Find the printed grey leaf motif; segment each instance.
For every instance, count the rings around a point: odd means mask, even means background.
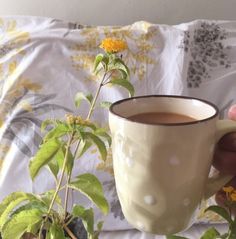
[[[199,27],[194,30],[194,32],[186,31],[184,34],[183,40],[180,48],[184,49],[185,52],[189,52],[190,59],[188,68],[187,73],[187,84],[189,88],[195,88],[199,87],[202,82],[207,79],[211,79],[211,73],[214,67],[222,66],[227,69],[232,65],[228,59],[227,50],[231,47],[223,45],[223,40],[227,39],[227,32],[215,23],[202,22]]]
[[[119,220],[124,220],[124,216],[121,207],[116,190],[115,181],[115,179],[113,179],[109,181],[105,181],[103,184],[105,188],[107,188],[107,191],[111,192],[112,199],[110,201],[111,212],[114,216],[115,218],[119,217],[121,219]],[[106,189],[104,190],[106,191]]]
[[[66,112],[72,112],[72,110],[60,105],[49,103],[44,103],[47,101],[52,99],[56,97],[56,94],[46,95],[39,94],[29,95],[25,95],[27,92],[26,90],[24,95],[16,99],[13,103],[8,113],[8,121],[6,122],[5,131],[2,137],[11,141],[16,144],[21,152],[29,157],[30,157],[34,154],[26,144],[23,139],[20,138],[18,132],[22,131],[26,132],[33,141],[34,144],[37,148],[42,139],[40,135],[36,132],[40,129],[42,121],[37,117],[48,113],[51,111],[55,111],[62,110]],[[20,105],[21,100],[26,100],[30,103],[31,107],[31,111],[23,110],[25,109],[20,109],[16,111],[15,108],[19,103]]]

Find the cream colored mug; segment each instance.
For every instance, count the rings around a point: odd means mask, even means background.
[[[200,99],[178,96],[172,96],[151,95],[145,96],[130,98],[113,103],[109,111],[109,124],[113,140],[112,147],[115,178],[118,196],[122,207],[123,212],[127,221],[139,230],[156,234],[165,235],[173,234],[186,229],[193,224],[200,203],[202,199],[207,198],[215,193],[228,181],[233,177],[229,175],[218,175],[218,177],[209,178],[209,174],[212,163],[214,149],[219,139],[225,134],[236,130],[236,122],[228,120],[218,120],[219,110],[211,103]],[[147,123],[141,123],[128,118],[134,115],[149,112],[158,112],[175,113],[190,116],[196,120],[190,122],[153,124]]]

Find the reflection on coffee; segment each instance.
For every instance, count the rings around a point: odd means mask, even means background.
[[[141,123],[154,124],[170,124],[183,123],[196,121],[197,120],[189,116],[175,113],[165,112],[147,112],[145,113],[136,114],[127,118],[131,119],[129,120],[136,121]]]

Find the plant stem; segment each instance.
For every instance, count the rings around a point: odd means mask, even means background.
[[[48,210],[47,213],[47,214],[44,220],[40,229],[40,233],[41,233],[45,222],[48,220],[49,216],[50,213],[54,204],[59,191],[60,191],[60,189],[65,172],[66,166],[68,159],[68,154],[71,142],[72,142],[75,132],[73,132],[70,137],[67,144],[66,151],[65,155],[62,169],[62,173],[60,177],[59,181],[57,185],[56,190],[54,194]],[[41,234],[38,235],[41,236]]]
[[[106,72],[103,76],[102,80],[101,81],[94,97],[87,117],[87,120],[89,120],[94,110],[96,102],[102,86],[103,86],[103,83],[106,77],[107,73]]]
[[[71,238],[72,239],[77,239],[77,237],[75,237],[75,236],[71,231],[65,224],[63,227],[68,234]]]
[[[86,119],[89,120],[94,110],[96,103],[98,97],[100,92],[103,85],[103,83],[106,77],[107,73],[106,72],[103,76],[103,77],[96,92],[91,105],[87,116]],[[66,187],[65,200],[65,218],[66,218],[67,209],[68,205],[69,189],[68,185],[69,185],[71,178],[71,173],[73,172],[70,172],[67,177]],[[79,140],[76,146],[73,157],[75,158],[76,155],[80,144],[81,140]]]

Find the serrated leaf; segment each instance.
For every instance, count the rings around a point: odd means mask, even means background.
[[[34,180],[41,168],[50,162],[61,147],[61,142],[57,139],[53,139],[51,140],[50,140],[41,145],[41,146],[34,157],[33,158],[30,162],[29,167],[32,180]]]
[[[105,161],[107,157],[107,152],[106,147],[103,141],[98,137],[92,133],[88,132],[85,133],[86,138],[91,140],[97,147],[101,156],[102,160]]]
[[[108,108],[106,109],[110,108],[111,104],[112,106],[112,103],[107,101],[102,101],[104,102],[100,102],[100,107],[104,108]]]
[[[87,231],[89,237],[90,235],[92,236],[94,232],[94,215],[93,210],[91,207],[90,209],[86,209],[82,215],[81,216],[82,221],[86,231]]]
[[[99,128],[95,130],[94,133],[95,134],[101,137],[106,139],[109,145],[110,146],[111,146],[112,140],[110,135],[106,132],[107,130],[103,128]]]
[[[94,64],[94,73],[96,71],[99,65],[103,60],[104,59],[104,55],[102,54],[98,54],[95,59]]]
[[[83,154],[92,146],[92,142],[87,140],[83,140],[85,141],[81,141],[77,152],[76,159],[78,156],[78,158],[82,157]]]
[[[3,199],[3,200],[0,204],[0,218],[2,214],[6,209],[6,208],[9,204],[10,203],[13,201],[14,201],[19,198],[25,197],[26,195],[26,193],[22,192],[14,192],[12,193]]]
[[[64,234],[63,228],[59,225],[55,224],[51,224],[49,228],[49,230],[47,234],[47,239],[66,239],[66,238]]]
[[[81,217],[81,216],[85,211],[86,210],[83,206],[79,205],[74,205],[72,211],[72,215],[75,217]]]
[[[166,239],[188,239],[188,238],[180,236],[172,235],[168,235],[170,236],[166,236]]]
[[[30,231],[33,225],[43,220],[42,213],[40,210],[36,209],[30,209],[32,210],[22,211],[15,215],[5,224],[3,229],[2,230],[2,237],[5,239],[21,239],[22,235],[26,232]]]
[[[128,80],[124,79],[111,79],[110,82],[112,85],[117,85],[122,87],[126,89],[126,91],[127,89],[131,97],[134,96],[134,88],[133,86]]]
[[[47,213],[48,208],[45,204],[44,202],[37,200],[38,201],[33,201],[29,202],[22,206],[21,206],[14,211],[10,216],[12,217],[14,215],[19,213],[19,212],[28,210],[33,209],[38,209],[43,212],[46,213]]]
[[[2,228],[8,219],[10,215],[15,209],[17,207],[23,202],[29,200],[27,201],[33,200],[37,201],[38,199],[37,197],[31,194],[20,192],[14,192],[5,198],[1,204],[0,224],[0,229]]]
[[[115,66],[119,68],[120,69],[121,69],[126,72],[126,73],[129,77],[130,73],[129,68],[128,68],[123,60],[119,58],[115,58],[114,62]]]
[[[89,174],[87,173],[78,176],[75,181],[71,182],[69,186],[74,189],[77,190],[88,197],[104,214],[107,214],[109,209],[109,206],[107,200],[105,199],[102,186],[99,180],[93,174]]]
[[[63,136],[72,131],[70,127],[65,123],[61,123],[59,124],[58,124],[52,129],[47,133],[43,139],[44,142],[48,142],[47,141],[52,139],[54,138],[58,138]]]
[[[75,96],[75,103],[76,107],[80,107],[82,100],[83,100],[87,101],[91,106],[93,99],[93,98],[92,94],[85,95],[83,92],[78,92]]]
[[[48,163],[48,165],[49,169],[51,173],[52,173],[56,180],[57,180],[57,176],[59,171],[59,167],[58,162],[54,159],[52,160]]]
[[[72,212],[72,215],[75,217],[81,218],[83,222],[85,228],[88,233],[92,235],[94,231],[94,217],[93,210],[92,208],[88,209],[85,209],[83,206],[79,205],[74,205]]]
[[[213,228],[210,228],[202,235],[200,239],[216,239],[220,234],[216,229],[212,227]]]
[[[219,206],[213,205],[211,206],[209,206],[205,211],[205,212],[210,211],[212,211],[219,215],[223,218],[230,223],[232,223],[232,220],[229,214],[226,209],[223,208]]]
[[[54,157],[58,164],[60,169],[62,169],[65,158],[66,152],[66,147],[64,144],[58,151],[55,155]],[[74,162],[74,159],[72,154],[70,150],[70,148],[67,155],[67,160],[66,171],[67,175],[70,171],[71,172]]]
[[[52,190],[48,191],[40,195],[40,198],[44,203],[46,205],[49,207],[54,196],[55,192],[55,190]],[[61,199],[61,198],[57,195],[55,199],[55,202],[59,205],[61,205],[62,204]]]

